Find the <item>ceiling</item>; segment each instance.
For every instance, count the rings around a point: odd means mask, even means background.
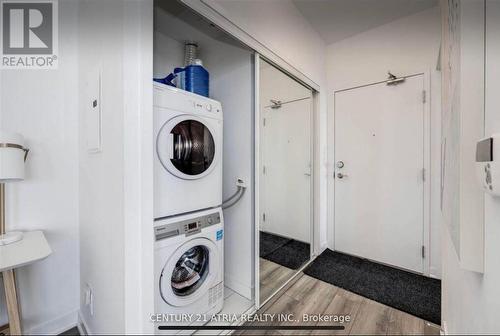
[[[298,9],[320,35],[327,44],[333,43],[395,20],[399,18],[413,14],[438,5],[437,0],[292,0]]]

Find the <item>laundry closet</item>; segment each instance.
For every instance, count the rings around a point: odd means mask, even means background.
[[[214,152],[221,150],[221,154],[204,160],[222,166],[222,199],[225,200],[235,195],[241,189],[238,202],[223,211],[223,250],[224,269],[221,277],[224,281],[224,303],[222,313],[241,314],[254,307],[254,159],[254,91],[255,85],[254,52],[177,1],[155,1],[154,12],[154,31],[153,76],[158,79],[164,78],[177,68],[185,67],[185,45],[187,41],[196,45],[194,52],[209,74],[209,97],[212,101],[201,96],[155,82],[154,88],[155,113],[160,113],[157,108],[159,96],[167,94],[166,100],[176,100],[179,96],[201,108],[196,119],[209,121],[211,116],[221,108],[221,118],[217,117],[224,125],[221,133],[215,127],[207,126],[206,133],[199,141],[201,146],[210,147],[214,141],[214,149],[203,149]],[[203,177],[190,180],[187,174],[178,186],[179,192],[164,189],[162,193],[169,193],[172,197],[171,204],[179,196],[187,207],[181,211],[166,213],[168,219],[155,219],[155,227],[160,223],[171,223],[179,213],[188,212],[199,203],[197,211],[205,204],[215,206],[217,202],[208,202],[211,195],[217,189],[217,185],[207,186],[200,184],[217,173],[213,170]],[[160,129],[165,121],[156,119],[154,127],[157,133],[155,160],[161,157],[162,138],[166,139],[169,135],[163,136]],[[173,147],[183,151],[187,146],[197,147],[197,140],[186,140],[185,144],[174,141]],[[183,189],[188,187],[196,205],[190,204],[189,195],[183,197],[178,195]],[[197,290],[212,291],[189,283],[187,287],[193,287],[192,297]],[[167,261],[155,260],[156,269]],[[190,313],[187,303],[186,308],[172,311]],[[191,126],[187,126],[185,133],[197,131]],[[155,177],[164,175],[159,165]],[[169,303],[167,299],[160,303],[159,307],[170,308],[163,302]],[[158,255],[155,251],[155,258],[171,258],[166,255]],[[185,115],[192,113],[188,108],[179,113]],[[159,311],[158,304],[154,313],[170,313],[170,311]],[[219,293],[210,293],[210,300],[222,292],[219,288]],[[191,239],[188,232],[182,240],[187,242]],[[212,137],[211,132],[216,133],[207,145],[206,137]],[[155,204],[161,196],[155,191]],[[206,210],[202,214],[211,214],[216,210]],[[162,213],[155,213],[155,217],[163,217]],[[203,275],[199,275],[199,283],[203,282]],[[207,259],[215,258],[207,252]],[[174,305],[178,306],[183,305],[182,300]],[[196,313],[209,313],[209,310],[200,311]],[[197,306],[205,304],[200,301]],[[186,222],[181,215],[180,220]],[[160,270],[155,269],[155,275]],[[214,161],[222,159],[220,163]]]

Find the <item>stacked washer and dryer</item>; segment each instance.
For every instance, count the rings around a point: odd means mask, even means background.
[[[215,100],[162,84],[154,83],[154,122],[155,140],[154,185],[155,289],[155,313],[164,314],[194,314],[200,316],[215,314],[222,309],[223,301],[224,231],[223,214],[220,206],[222,202],[222,164],[223,116],[221,104]],[[193,324],[204,323],[203,319],[191,320]],[[176,321],[162,321],[174,326]],[[184,325],[190,321],[182,321]]]

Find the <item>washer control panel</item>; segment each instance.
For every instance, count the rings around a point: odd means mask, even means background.
[[[156,227],[154,231],[156,241],[168,238],[175,236],[184,234],[187,236],[201,232],[202,229],[210,226],[218,224],[221,222],[220,214],[218,211],[213,213],[198,217],[177,222],[163,225]]]

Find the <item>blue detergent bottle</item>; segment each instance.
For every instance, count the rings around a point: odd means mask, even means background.
[[[180,75],[177,87],[209,98],[209,74],[207,70],[203,67],[201,60],[197,59],[193,63],[183,68],[175,68],[173,73],[169,74],[167,77],[159,79],[155,78],[154,80],[161,83],[172,86],[176,86],[172,81]]]

